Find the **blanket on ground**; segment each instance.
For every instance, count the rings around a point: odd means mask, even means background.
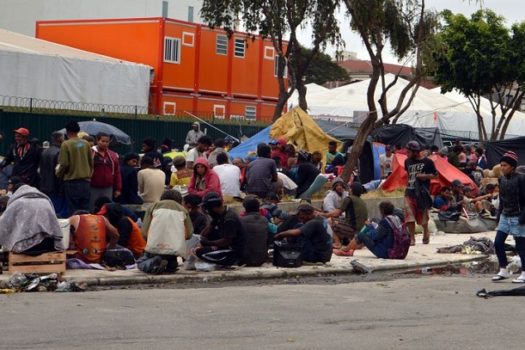
[[[52,238],[54,242],[55,249],[59,251],[63,251],[62,232],[55,214],[52,203],[47,196],[33,187],[25,185],[17,190],[9,200],[6,210],[0,218],[0,244],[9,251],[17,253],[21,253],[31,248],[40,243],[47,237]]]

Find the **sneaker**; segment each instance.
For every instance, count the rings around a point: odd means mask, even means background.
[[[517,284],[521,284],[525,283],[525,277],[521,276],[520,276],[517,278],[512,280],[512,283]]]

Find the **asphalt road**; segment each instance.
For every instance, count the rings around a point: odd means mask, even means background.
[[[523,349],[525,310],[523,297],[501,297],[485,300],[473,296],[479,288],[514,288],[510,283],[494,286],[485,278],[436,276],[397,280],[324,285],[314,284],[233,286],[214,288],[115,290],[79,293],[51,293],[0,295],[0,349],[9,349],[211,349],[448,349]]]

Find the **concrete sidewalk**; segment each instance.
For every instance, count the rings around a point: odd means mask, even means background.
[[[441,266],[451,264],[458,264],[483,259],[484,255],[444,254],[436,253],[437,248],[453,245],[460,244],[472,237],[494,237],[494,233],[489,232],[479,234],[448,234],[441,236],[431,236],[431,243],[427,245],[421,245],[421,236],[418,237],[418,244],[410,249],[408,256],[405,260],[385,260],[375,258],[366,248],[356,251],[353,257],[341,257],[333,255],[331,260],[328,264],[306,265],[299,268],[278,268],[268,264],[256,268],[250,267],[242,267],[229,270],[219,270],[211,272],[187,271],[181,269],[174,274],[166,275],[148,275],[136,269],[123,271],[77,270],[68,270],[64,276],[66,280],[86,283],[90,286],[106,286],[167,283],[210,282],[241,280],[279,278],[295,276],[318,276],[338,274],[348,274],[360,272],[377,272],[395,270],[407,270],[433,266]],[[0,276],[0,285],[8,281],[10,273],[5,273]]]

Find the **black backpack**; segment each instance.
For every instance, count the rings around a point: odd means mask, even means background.
[[[283,267],[298,267],[302,266],[303,257],[302,254],[302,244],[297,242],[292,242],[286,239],[274,241],[273,264],[274,266]]]

